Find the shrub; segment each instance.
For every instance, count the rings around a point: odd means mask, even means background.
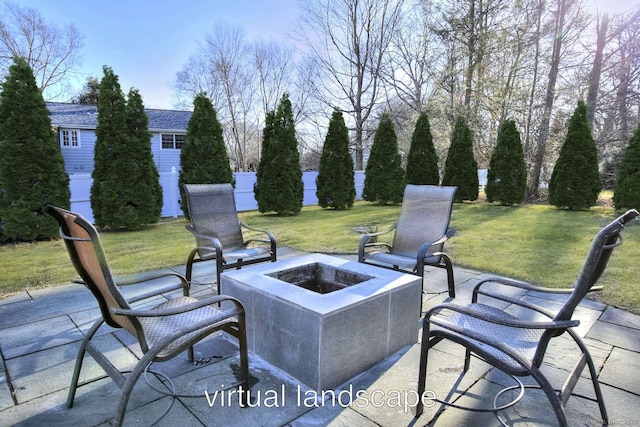
[[[425,184],[438,185],[440,181],[438,166],[438,160],[433,141],[428,116],[426,112],[422,112],[417,120],[412,137],[409,153],[407,158],[406,175],[406,182],[409,184],[423,185]]]
[[[148,121],[141,98],[136,90],[130,91],[129,106],[125,101],[117,76],[110,67],[103,67],[104,75],[100,83],[100,96],[98,102],[98,120],[94,158],[93,183],[91,189],[91,204],[95,222],[98,227],[123,228],[136,230],[147,224],[155,222],[159,219],[162,202],[162,194],[158,179],[158,173],[153,162],[150,141],[151,136],[147,128]]]
[[[549,184],[549,203],[559,208],[568,208],[572,210],[580,210],[587,209],[595,204],[602,187],[598,167],[597,150],[587,118],[587,106],[581,99],[569,121],[567,134],[554,167]]]
[[[199,93],[194,100],[194,111],[189,121],[185,138],[185,142],[180,155],[181,170],[179,176],[179,188],[181,196],[181,207],[185,217],[189,218],[187,201],[183,186],[185,184],[206,184],[233,183],[233,176],[223,137],[222,127],[217,118],[215,110],[209,98],[203,93]]]
[[[300,160],[291,103],[286,93],[281,99],[276,114],[267,114],[264,138],[266,143],[262,150],[267,150],[266,156],[260,162],[257,179],[256,195],[260,212],[274,211],[279,215],[294,215],[300,212],[303,202],[303,194],[302,172],[300,166]]]
[[[404,179],[404,171],[401,166],[401,160],[398,151],[397,137],[393,123],[386,112],[382,116],[374,136],[374,140],[366,167],[366,173],[363,191],[363,199],[367,201],[376,202],[380,204],[399,203],[402,199],[405,184]]]
[[[2,86],[2,94],[0,98],[0,241],[30,241],[50,238],[58,235],[58,228],[54,219],[44,212],[44,208],[49,204],[68,209],[70,204],[69,178],[64,169],[64,161],[52,130],[48,111],[44,100],[35,80],[32,69],[23,58],[15,58],[8,72],[8,76]]]
[[[355,198],[354,164],[349,149],[349,141],[348,130],[345,124],[342,113],[338,109],[334,109],[323,147],[316,184],[316,194],[319,206],[325,208],[329,207],[339,209],[352,208]]]
[[[525,199],[526,181],[527,176],[523,150],[520,135],[513,120],[506,120],[501,126],[498,132],[497,143],[491,158],[489,168],[487,175],[487,182],[485,190],[488,202],[497,201],[505,205],[519,204]]]
[[[636,129],[625,152],[622,162],[618,171],[618,179],[616,183],[613,199],[616,209],[628,209],[632,208],[640,210],[640,124]]]
[[[465,200],[475,201],[478,197],[479,180],[476,161],[473,152],[473,142],[470,130],[464,118],[458,115],[456,121],[451,139],[451,144],[448,151],[442,183],[444,185],[457,187],[455,198],[456,203]]]

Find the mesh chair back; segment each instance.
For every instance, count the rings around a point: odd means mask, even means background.
[[[226,251],[242,247],[244,242],[240,224],[237,213],[233,188],[231,184],[185,184],[184,187],[187,198],[190,219],[193,227],[200,234],[216,237]],[[210,246],[210,241],[203,239],[197,239],[197,246]],[[200,256],[206,255],[200,252]]]
[[[562,308],[555,317],[556,320],[567,320],[571,318],[576,307],[589,291],[596,283],[605,269],[610,258],[614,248],[622,244],[622,236],[620,234],[626,223],[638,216],[637,210],[630,210],[622,215],[600,230],[594,238],[592,242],[591,247],[571,295]]]
[[[63,238],[71,260],[77,272],[98,301],[105,322],[113,327],[125,329],[137,337],[136,328],[129,317],[113,315],[110,310],[114,308],[129,308],[128,303],[116,285],[107,263],[101,244],[98,233],[91,223],[79,215],[57,207],[48,206],[46,211],[55,218],[60,226],[60,233]]]
[[[428,185],[407,185],[404,192],[402,206],[393,241],[393,253],[401,256],[415,257],[420,248],[424,243],[437,241],[443,237],[448,230],[454,198],[457,187],[444,187]],[[442,251],[443,243],[431,247],[428,252]]]

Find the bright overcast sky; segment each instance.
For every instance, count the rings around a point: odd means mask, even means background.
[[[285,40],[298,16],[296,0],[17,0],[20,5],[35,7],[49,24],[53,22],[60,26],[71,23],[75,24],[84,37],[84,45],[81,51],[83,58],[75,89],[79,90],[89,76],[102,78],[102,65],[109,65],[119,77],[122,90],[126,93],[132,87],[139,89],[147,108],[171,108],[172,90],[170,86],[177,73],[195,51],[216,22],[222,21],[243,27],[249,39],[258,37]],[[587,0],[593,5],[614,14],[630,10],[639,0]]]
[[[18,0],[18,5],[36,8],[47,22],[61,26],[74,23],[84,37],[84,44],[81,50],[82,60],[76,90],[80,89],[89,76],[102,78],[102,65],[109,65],[118,76],[123,92],[127,93],[132,86],[140,90],[146,108],[170,109],[172,96],[170,85],[176,74],[195,51],[216,22],[222,21],[243,27],[249,40],[258,37],[284,40],[297,17],[296,0]]]

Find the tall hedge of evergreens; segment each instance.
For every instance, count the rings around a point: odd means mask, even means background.
[[[121,228],[136,230],[159,219],[161,206],[159,190],[158,173],[153,161],[150,142],[150,135],[146,126],[147,120],[141,98],[135,90],[131,92],[132,98],[129,106],[121,89],[118,77],[109,66],[103,66],[104,75],[100,82],[100,95],[98,101],[98,121],[94,154],[94,169],[92,173],[91,202],[95,223],[98,227]]]
[[[487,182],[485,190],[486,195],[489,202],[497,201],[504,205],[510,205],[522,203],[525,197],[527,175],[522,144],[520,136],[514,120],[505,120],[500,127],[497,136],[497,143],[490,160],[489,169],[487,173]]]
[[[433,142],[428,116],[426,112],[421,112],[415,126],[407,159],[406,174],[406,180],[407,184],[423,185],[438,185],[440,181],[438,166],[438,159]]]
[[[64,169],[64,161],[54,133],[51,128],[49,113],[41,93],[37,86],[32,70],[24,58],[14,58],[14,63],[10,67],[0,95],[0,241],[32,241],[50,238],[58,235],[58,228],[54,219],[44,212],[44,208],[49,204],[68,209],[70,204],[69,178]]]
[[[471,132],[465,120],[462,116],[458,116],[455,123],[451,139],[451,144],[448,151],[442,185],[457,187],[455,198],[456,203],[464,200],[475,201],[478,197],[479,185],[478,168],[473,151],[473,142]]]
[[[209,98],[203,93],[199,93],[194,100],[194,110],[188,124],[184,144],[180,156],[181,170],[179,176],[179,185],[181,197],[181,207],[185,217],[189,218],[187,201],[183,186],[187,184],[208,184],[233,183],[233,175],[223,137],[223,129],[217,118],[216,112]]]
[[[260,161],[255,192],[260,212],[274,211],[279,215],[294,215],[299,213],[302,208],[304,193],[297,138],[295,132],[295,125],[292,107],[288,94],[284,94],[280,100],[276,113],[271,115],[273,119],[267,113],[263,151],[267,149],[267,155]]]
[[[598,166],[597,149],[591,131],[587,117],[587,108],[585,102],[580,100],[569,121],[566,137],[553,170],[549,184],[549,203],[559,208],[567,208],[571,210],[582,210],[587,209],[595,204],[602,187]]]
[[[349,140],[348,131],[341,111],[335,108],[330,120],[327,134],[325,138],[316,181],[316,194],[319,206],[326,208],[344,209],[352,207],[355,199],[354,163],[349,150]]]
[[[367,201],[376,202],[380,204],[395,203],[401,203],[405,185],[405,173],[401,165],[401,159],[398,150],[397,138],[394,125],[389,115],[385,112],[381,118],[374,136],[374,140],[366,167],[365,172],[366,173],[362,198]]]
[[[635,209],[640,210],[640,124],[636,129],[632,137],[626,150],[618,171],[618,178],[615,187],[613,199],[616,209]]]

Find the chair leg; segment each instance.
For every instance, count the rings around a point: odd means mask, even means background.
[[[537,367],[528,370],[529,371],[547,397],[553,408],[560,427],[567,427],[566,413],[558,395],[553,387]]]
[[[574,330],[570,329],[567,332],[569,333],[581,350],[588,366],[591,379],[602,419],[605,425],[608,424],[608,416],[605,405],[594,362],[584,342],[577,334]]]
[[[239,347],[240,363],[242,386],[242,392],[240,396],[241,407],[245,407],[249,404],[250,392],[248,349],[246,334],[246,325],[245,316],[243,313],[238,316],[238,337]]]
[[[419,368],[418,387],[417,391],[418,395],[418,402],[416,408],[416,418],[422,414],[424,409],[422,401],[422,397],[425,392],[428,356],[429,350],[431,346],[429,342],[429,324],[427,321],[423,321],[423,327],[421,344]]]
[[[447,273],[449,295],[451,298],[455,298],[455,290],[454,277],[453,266],[450,259],[446,254],[442,254],[441,258],[444,262]]]
[[[95,322],[87,333],[82,342],[79,350],[77,356],[74,370],[70,387],[68,394],[67,401],[67,407],[72,408],[78,384],[79,377],[80,373],[83,363],[84,356],[86,352],[88,344],[101,325],[104,323],[104,319],[101,318]]]

